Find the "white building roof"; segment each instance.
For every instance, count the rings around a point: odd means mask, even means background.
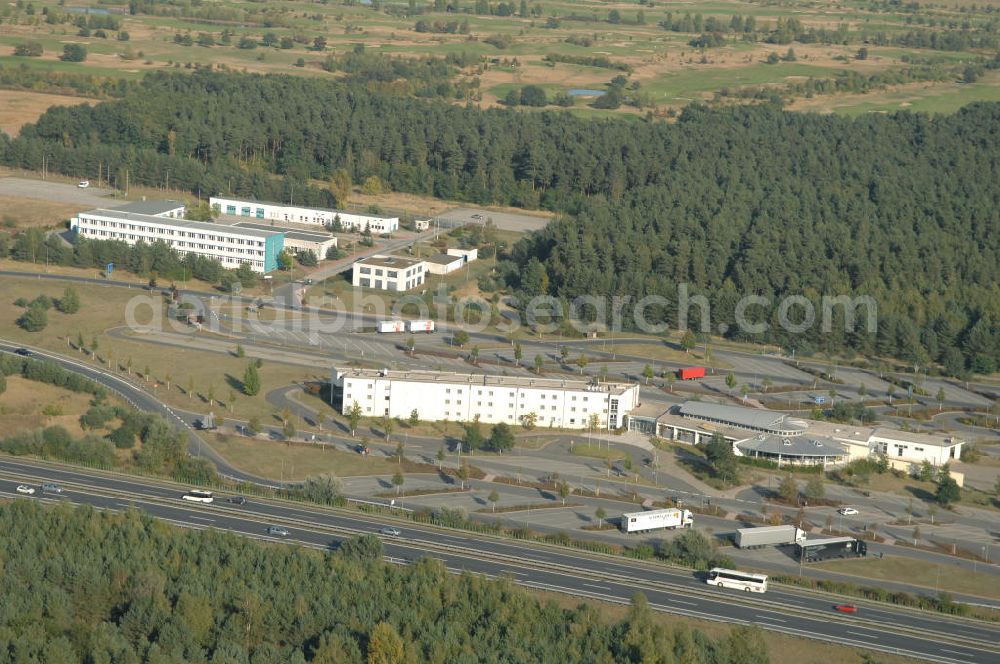
[[[599,393],[621,394],[637,386],[637,384],[616,382],[592,383],[584,381],[524,376],[506,376],[500,375],[426,371],[419,370],[407,371],[384,369],[348,368],[340,370],[344,378],[362,378],[425,383],[452,383],[478,385],[496,387],[510,387],[555,390],[587,391]]]
[[[942,447],[950,447],[961,444],[962,440],[954,437],[935,434],[918,433],[880,427],[875,429],[871,437],[889,441],[899,441],[924,445]]]
[[[404,257],[387,255],[374,255],[366,258],[360,259],[354,263],[355,266],[360,265],[382,267],[397,269],[405,269],[419,264],[425,261],[421,259],[416,259]]]
[[[79,213],[80,216],[99,217],[156,225],[184,228],[201,232],[216,234],[222,233],[245,237],[267,238],[277,235],[283,235],[282,231],[276,230],[268,231],[207,222],[202,222],[143,214],[131,213],[113,209],[96,209]]]

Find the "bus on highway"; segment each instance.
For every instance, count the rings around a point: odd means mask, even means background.
[[[182,499],[194,502],[211,503],[214,501],[214,497],[213,492],[202,490],[191,490],[182,496]]]
[[[767,577],[766,575],[719,568],[714,568],[708,572],[707,584],[716,586],[741,589],[747,592],[755,592],[762,593],[767,591]]]

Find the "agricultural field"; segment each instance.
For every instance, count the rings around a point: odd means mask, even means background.
[[[248,3],[229,0],[201,5],[145,0],[128,5],[86,0],[69,7],[54,0],[6,5],[0,12],[0,84],[1,88],[52,92],[97,98],[114,96],[117,79],[135,80],[154,70],[210,68],[257,72],[281,72],[330,78],[359,77],[392,92],[451,98],[457,103],[561,108],[594,116],[671,116],[690,102],[739,103],[780,98],[793,109],[853,115],[905,109],[947,113],[970,101],[998,99],[996,23],[1000,9],[993,3],[946,2],[928,5],[850,1],[819,3],[796,0],[774,4],[722,0],[687,3],[582,1],[492,2],[471,0],[391,2]],[[0,122],[8,133],[37,116],[41,103],[68,103],[66,98],[33,94],[5,107]],[[85,47],[86,59],[78,63],[62,59],[66,45]],[[414,61],[394,68],[381,55],[403,60],[437,58],[435,66]],[[80,73],[88,80],[69,80]]]

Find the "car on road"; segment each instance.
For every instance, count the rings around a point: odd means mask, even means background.
[[[855,508],[849,507],[843,507],[838,509],[838,513],[845,516],[850,516],[859,515],[859,511]]]
[[[48,493],[54,493],[59,494],[63,493],[63,489],[60,485],[53,483],[43,483],[41,486],[43,492]]]
[[[83,180],[79,181],[78,186],[80,188],[85,188],[89,187],[90,184],[88,180]]]
[[[858,609],[856,605],[850,604],[838,604],[834,606],[834,609],[839,612],[851,614],[857,613]]]
[[[239,505],[243,505],[247,502],[245,496],[232,496],[227,498],[227,502],[233,504]]]
[[[390,536],[397,537],[401,535],[401,530],[397,528],[393,527],[384,527],[379,530],[381,534]]]
[[[477,213],[470,216],[473,219],[482,219],[482,215]]]
[[[277,526],[273,525],[268,527],[267,534],[274,536],[285,537],[289,536],[289,530],[282,526]]]
[[[14,352],[19,355],[26,357],[30,357],[33,353],[31,351],[27,349],[22,347],[15,350]]]
[[[16,492],[22,494],[28,495],[32,495],[36,492],[35,488],[29,485],[20,485],[16,487]]]

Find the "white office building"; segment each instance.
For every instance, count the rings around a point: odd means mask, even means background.
[[[141,241],[150,244],[161,241],[181,254],[193,253],[217,260],[226,268],[235,269],[246,263],[256,272],[265,273],[278,267],[277,258],[283,248],[283,233],[279,232],[184,220],[176,216],[178,209],[183,217],[183,206],[177,207],[168,202],[162,202],[158,208],[152,203],[132,204],[116,209],[97,209],[79,213],[71,222],[71,227],[82,238],[101,240],[118,240],[133,245]],[[160,214],[146,214],[130,211],[136,209],[160,210]]]
[[[427,268],[423,260],[395,256],[381,255],[374,255],[355,262],[352,267],[352,286],[391,291],[406,291],[424,284]]]
[[[938,434],[917,433],[879,427],[875,429],[869,440],[871,452],[885,454],[889,459],[917,463],[928,461],[937,467],[959,459],[964,441],[955,437]]]
[[[326,226],[338,222],[344,228],[363,232],[366,228],[375,234],[385,234],[397,231],[399,227],[398,217],[358,213],[326,208],[309,208],[278,203],[216,197],[210,197],[210,204],[219,215],[246,217],[258,220]]]
[[[639,385],[630,383],[593,383],[552,378],[466,374],[426,371],[403,371],[349,368],[333,370],[332,381],[335,393],[340,392],[339,409],[344,414],[357,403],[365,416],[408,418],[415,408],[422,420],[467,422],[476,419],[485,424],[503,423],[521,425],[527,415],[533,414],[536,426],[576,429],[587,429],[592,415],[597,415],[597,427],[601,431],[620,427],[624,416],[639,404]]]

